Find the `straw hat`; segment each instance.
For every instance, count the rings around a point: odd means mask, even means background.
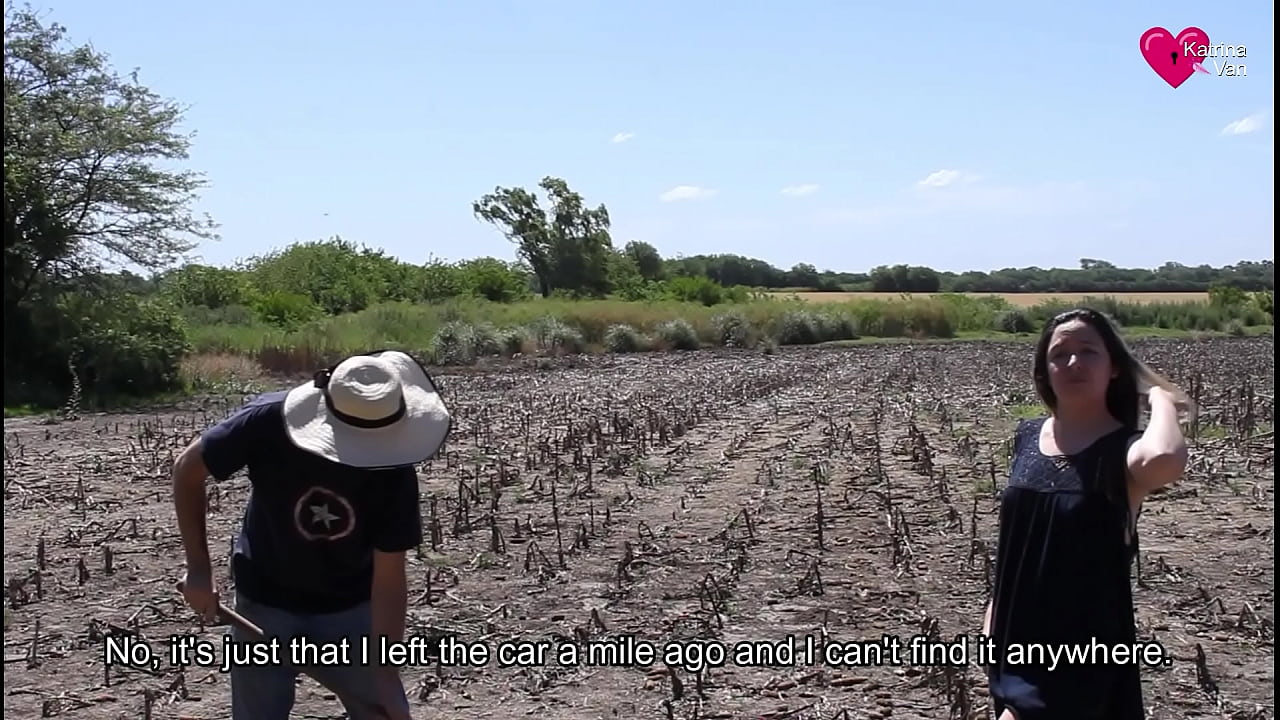
[[[331,368],[317,372],[313,380],[290,391],[283,402],[287,434],[298,447],[337,463],[360,468],[381,468],[416,464],[431,458],[441,447],[451,428],[451,416],[428,373],[415,359],[400,351],[382,351],[351,357]]]

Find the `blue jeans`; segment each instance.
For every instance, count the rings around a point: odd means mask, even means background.
[[[307,668],[340,700],[351,720],[380,720],[380,716],[368,709],[372,705],[388,702],[388,698],[379,696],[374,666],[359,666],[362,639],[371,633],[370,605],[366,603],[346,611],[329,614],[304,615],[258,604],[237,592],[235,610],[261,629],[266,637],[279,637],[281,666],[232,666],[231,672],[232,720],[288,720],[295,701],[295,685],[300,669],[290,664],[289,639],[302,635],[316,644],[338,642],[345,638],[349,639],[351,665],[337,667]],[[239,643],[256,640],[238,627],[233,627],[232,638]],[[407,712],[408,700],[402,693],[392,700]]]

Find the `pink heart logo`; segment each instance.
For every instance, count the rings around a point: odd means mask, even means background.
[[[1195,27],[1188,27],[1176,36],[1163,27],[1153,27],[1144,32],[1140,39],[1140,50],[1145,60],[1159,76],[1176,89],[1192,75],[1195,70],[1194,66],[1204,58],[1209,39],[1204,31]]]

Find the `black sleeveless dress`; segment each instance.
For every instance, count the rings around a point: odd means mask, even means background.
[[[1130,518],[1125,463],[1127,440],[1138,431],[1121,427],[1074,455],[1046,456],[1039,450],[1039,438],[1045,419],[1020,421],[1015,436],[1010,478],[1002,498],[990,631],[997,651],[987,669],[991,696],[998,714],[1008,707],[1022,720],[1143,720],[1144,713],[1139,665],[1131,664],[1090,665],[1060,661],[1053,671],[1037,657],[1019,659],[1005,655],[1016,644],[1077,645],[1087,647],[1096,640],[1109,645],[1135,643],[1136,632],[1130,570],[1137,548],[1137,535]]]

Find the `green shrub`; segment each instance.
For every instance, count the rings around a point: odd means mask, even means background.
[[[1014,309],[998,311],[995,316],[995,329],[1002,332],[1011,333],[1030,333],[1036,330],[1026,312]]]
[[[430,355],[434,364],[441,365],[466,365],[474,362],[477,356],[475,344],[474,332],[471,326],[461,321],[451,321],[442,325],[433,338],[430,349]]]
[[[20,316],[5,330],[23,338],[23,353],[6,366],[6,403],[17,404],[29,401],[57,406],[67,399],[73,383],[69,361],[74,363],[84,402],[145,397],[183,389],[182,360],[192,349],[181,312],[165,300],[145,298],[123,291],[63,293]],[[29,333],[31,326],[48,328],[44,333]]]
[[[479,357],[497,356],[503,355],[506,347],[501,331],[490,322],[482,322],[471,325],[473,347],[475,354]]]
[[[802,310],[787,312],[778,320],[776,331],[773,336],[779,345],[810,345],[819,342],[820,334],[819,319],[811,312]]]
[[[682,318],[677,318],[659,324],[656,328],[656,335],[660,343],[666,348],[678,350],[694,350],[699,349],[701,345],[696,330],[688,321]]]
[[[830,313],[824,312],[817,315],[817,324],[819,332],[820,342],[852,340],[859,338],[855,320],[849,315],[844,313]]]
[[[645,348],[645,341],[642,335],[634,328],[625,324],[616,324],[609,327],[604,336],[604,346],[609,352],[618,353],[630,353],[637,352]]]
[[[287,329],[292,329],[310,321],[321,318],[325,311],[309,297],[303,294],[284,291],[271,291],[262,293],[255,297],[253,306],[256,313],[263,321]]]
[[[529,329],[524,327],[513,327],[501,331],[500,337],[505,355],[512,356],[516,354],[527,353],[532,349],[536,349],[537,340]]]
[[[532,328],[535,337],[540,348],[558,355],[577,354],[584,352],[586,345],[582,332],[558,319],[550,316],[544,316],[535,321]]]
[[[714,306],[724,301],[724,288],[717,283],[704,276],[687,276],[673,278],[665,282],[663,288],[667,296],[672,299],[683,302],[695,302],[707,306]]]
[[[729,348],[749,348],[755,343],[755,333],[749,320],[743,312],[735,309],[725,313],[717,315],[712,318],[712,325],[715,335],[715,341],[718,345]]]

